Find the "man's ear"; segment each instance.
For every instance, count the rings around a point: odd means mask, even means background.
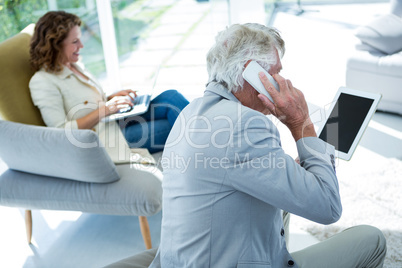
[[[243,89],[246,88],[246,89],[248,88],[252,88],[254,89],[244,78],[243,81],[244,79]],[[253,60],[249,60],[245,63],[244,67],[245,69],[248,65],[248,64]]]
[[[253,60],[249,60],[245,63],[244,67],[245,69],[248,65],[248,64]]]

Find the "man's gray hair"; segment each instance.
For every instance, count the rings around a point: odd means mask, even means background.
[[[222,84],[230,91],[235,92],[243,87],[244,80],[242,74],[245,65],[248,60],[253,60],[258,62],[264,69],[268,71],[271,65],[276,64],[276,56],[275,47],[280,57],[282,57],[285,51],[284,43],[278,31],[274,28],[254,23],[241,24],[243,25],[235,24],[230,26],[217,35],[215,45],[209,51],[207,55],[207,68],[209,76],[208,83],[215,82]]]

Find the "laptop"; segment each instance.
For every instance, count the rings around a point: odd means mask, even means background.
[[[148,111],[152,95],[153,94],[145,94],[141,95],[137,95],[132,102],[133,102],[133,106],[130,106],[126,108],[120,109],[120,111],[114,114],[108,116],[102,119],[103,122],[107,122],[112,121],[123,119],[129,117],[135,116],[143,114]],[[151,92],[154,90],[157,80],[159,74],[160,66],[159,66],[154,76],[153,81]]]
[[[318,132],[319,138],[334,146],[336,155],[339,158],[345,160],[350,160],[364,132],[377,108],[377,106],[381,98],[381,94],[378,94],[361,91],[345,87],[339,88],[329,109],[325,120]]]

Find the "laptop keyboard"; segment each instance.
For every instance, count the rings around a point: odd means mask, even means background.
[[[134,106],[143,104],[146,100],[146,95],[140,95],[136,97],[135,98],[132,102],[133,104],[133,106],[129,106],[125,108],[120,109],[119,112],[120,113],[126,113],[131,111],[134,107]]]
[[[144,103],[146,99],[145,96],[147,95],[141,95],[137,96],[133,101],[133,104],[136,105],[138,105]]]

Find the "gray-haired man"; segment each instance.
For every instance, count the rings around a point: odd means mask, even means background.
[[[353,227],[323,242],[298,252],[289,253],[286,246],[287,226],[289,222],[283,219],[283,210],[319,223],[328,224],[336,222],[341,216],[342,209],[334,163],[334,148],[316,137],[303,93],[278,74],[282,67],[280,59],[284,52],[284,42],[275,29],[256,24],[231,25],[217,36],[216,42],[207,55],[209,79],[204,96],[195,100],[182,111],[169,136],[162,160],[164,170],[162,231],[159,251],[151,267],[316,267],[381,267],[386,251],[386,243],[383,235],[378,229],[368,226]],[[260,76],[261,80],[273,99],[273,103],[242,79],[242,72],[251,60],[256,61],[269,72],[280,85],[280,92],[276,91],[264,75]],[[278,130],[266,115],[272,114],[280,119],[291,131],[297,146],[300,164],[295,161],[283,151]]]

